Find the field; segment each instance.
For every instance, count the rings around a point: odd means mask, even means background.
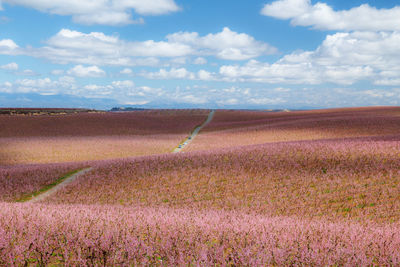
[[[180,266],[243,266],[400,266],[400,107],[378,107],[374,108],[340,109],[285,112],[216,111],[215,117],[181,153],[168,153],[196,127],[204,121],[209,111],[141,111],[130,113],[102,114],[82,114],[35,117],[21,116],[23,121],[13,121],[8,117],[0,117],[0,122],[13,126],[1,132],[3,164],[0,175],[0,265],[129,266],[133,265]],[[39,203],[16,203],[69,173],[91,166],[91,170]],[[60,156],[49,153],[54,149],[66,153]],[[44,131],[45,125],[58,127]],[[37,142],[37,148],[30,147]]]
[[[209,112],[202,110],[185,110],[179,111],[175,110],[163,111],[146,110],[123,113],[81,113],[52,116],[48,115],[38,116],[26,116],[6,115],[0,116],[0,165],[13,165],[18,164],[41,163],[74,162],[79,161],[98,160],[164,153],[172,151],[177,144],[188,135],[193,128],[204,121]]]
[[[284,112],[235,111],[233,110],[225,111],[218,111],[213,120],[208,126],[203,129],[203,134],[196,139],[186,151],[206,150],[210,149],[243,145],[262,144],[264,143],[303,140],[310,140],[340,138],[371,136],[378,136],[397,135],[400,131],[400,108],[386,107],[378,107],[374,108],[356,108]]]

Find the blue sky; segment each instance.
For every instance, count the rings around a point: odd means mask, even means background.
[[[400,5],[395,1],[326,0],[321,2],[310,0],[220,1],[196,0],[191,1],[171,0],[0,0],[0,107],[85,107],[103,109],[119,106],[163,108],[245,108],[258,109],[281,108],[314,108],[381,105],[400,105]]]

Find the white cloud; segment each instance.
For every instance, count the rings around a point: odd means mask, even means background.
[[[384,79],[376,80],[375,83],[376,85],[391,86],[400,85],[400,78],[394,78],[390,79]]]
[[[16,73],[16,74],[26,76],[35,76],[39,74],[34,71],[29,69],[26,69],[21,72]]]
[[[177,57],[189,55],[193,50],[185,44],[171,43],[163,41],[157,42],[150,40],[141,42],[127,41],[122,40],[117,36],[112,36],[99,32],[83,33],[66,29],[62,29],[47,41],[47,46],[37,48],[27,49],[26,54],[41,58],[45,58],[57,63],[65,64],[72,63],[102,65],[135,66],[135,65],[150,66],[158,65],[160,60],[155,57]]]
[[[242,66],[238,65],[226,65],[220,67],[220,73],[225,81],[249,81],[273,83],[311,84],[332,83],[348,85],[361,80],[370,80],[376,84],[393,83],[395,84],[400,74],[400,33],[396,32],[381,32],[377,33],[371,32],[354,32],[352,33],[337,33],[332,35],[328,35],[322,44],[314,51],[296,52],[285,56],[276,62],[272,64],[251,60]]]
[[[320,83],[318,69],[314,69],[307,62],[303,62],[294,64],[286,64],[281,61],[271,64],[260,62],[255,60],[251,60],[242,66],[236,65],[227,65],[221,66],[219,72],[225,81],[234,82],[238,81],[243,82],[249,81],[256,82],[279,83],[304,83],[313,84]]]
[[[250,98],[248,101],[248,103],[258,105],[262,105],[275,104],[287,102],[280,98],[269,98],[263,97],[261,98]]]
[[[58,80],[61,85],[64,85],[61,87],[68,87],[72,85],[75,85],[76,81],[74,77],[68,76],[63,76],[58,79]]]
[[[127,105],[145,105],[151,102],[147,100],[142,100],[144,101],[130,101],[122,102],[122,104]]]
[[[198,54],[205,55],[214,55],[219,58],[229,60],[244,60],[257,57],[263,55],[277,53],[277,49],[265,43],[257,41],[253,37],[243,33],[238,33],[233,31],[226,27],[221,32],[214,34],[209,34],[205,36],[201,36],[196,32],[180,32],[168,35],[167,38],[169,42],[185,44],[196,49]]]
[[[158,88],[154,88],[146,86],[136,86],[134,82],[130,80],[113,81],[108,84],[94,84],[78,85],[74,77],[68,76],[62,76],[57,80],[53,80],[49,78],[35,79],[19,79],[12,83],[6,82],[0,85],[0,93],[34,93],[44,95],[56,95],[60,94],[65,95],[71,95],[89,98],[105,98],[114,99],[123,103],[129,101],[139,103],[149,102],[155,99],[161,99],[163,102],[166,98],[164,89]]]
[[[120,74],[131,75],[133,73],[132,69],[128,68],[124,68],[124,69],[120,71]]]
[[[260,14],[281,19],[290,19],[292,25],[299,26],[310,26],[316,29],[331,30],[382,31],[395,31],[400,30],[400,6],[396,6],[390,9],[377,9],[366,4],[347,10],[336,11],[330,6],[325,3],[319,2],[313,5],[310,0],[278,0],[264,6]]]
[[[115,88],[133,88],[135,85],[133,81],[129,80],[125,80],[123,81],[114,81],[112,82],[112,86]]]
[[[215,79],[213,74],[205,70],[199,70],[197,74],[197,78],[200,80],[203,80],[208,81],[213,80]]]
[[[56,76],[61,75],[65,74],[64,73],[64,70],[58,69],[54,70],[53,71],[52,69],[51,74]]]
[[[5,65],[0,66],[0,69],[2,69],[10,71],[14,71],[18,70],[19,67],[17,63],[13,62]]]
[[[195,79],[195,75],[191,72],[184,68],[171,68],[170,70],[162,69],[161,69],[157,72],[144,72],[140,74],[140,75],[149,79]]]
[[[186,95],[181,95],[177,96],[175,100],[178,102],[182,103],[199,104],[204,104],[208,102],[207,98],[203,96],[197,96],[190,94]]]
[[[157,98],[162,97],[164,93],[163,89],[157,88],[153,88],[145,86],[136,86],[134,82],[130,80],[117,80],[105,85],[93,84],[89,84],[74,91],[73,94],[78,95],[94,98],[102,98],[106,97],[115,99],[124,103],[128,101],[133,102],[147,102],[153,99]]]
[[[289,88],[278,87],[274,89],[274,91],[279,92],[289,92],[292,90]]]
[[[156,15],[165,14],[171,12],[175,12],[179,10],[181,10],[180,9],[173,0],[148,0],[144,1],[138,0],[120,0],[117,2],[115,2],[119,5],[123,4],[121,5],[131,8],[135,9],[135,12],[142,15]]]
[[[61,78],[58,80],[52,80],[49,78],[44,78],[42,79],[21,79],[17,80],[13,83],[7,82],[4,86],[0,86],[0,92],[11,93],[35,93],[43,95],[53,95],[61,93],[69,93],[76,89],[75,81],[70,79]]]
[[[81,88],[80,93],[80,95],[84,95],[87,97],[96,98],[108,96],[112,95],[113,93],[114,88],[111,86],[98,85],[94,84],[90,84],[83,87],[83,91]]]
[[[187,62],[187,57],[177,57],[170,60],[171,65],[172,64],[175,65],[185,65]]]
[[[265,15],[266,16],[272,16],[281,19],[288,19],[299,16],[305,13],[309,10],[310,5],[311,5],[309,0],[282,0],[278,1],[275,1],[269,4],[264,5],[263,9],[261,10],[261,14]]]
[[[207,81],[216,80],[215,74],[207,71],[205,70],[200,70],[196,73],[189,71],[185,68],[172,68],[168,70],[164,69],[161,69],[157,72],[143,72],[139,74],[139,75],[144,77],[148,79],[177,79],[198,80],[203,80]]]
[[[141,42],[132,42],[125,48],[128,54],[132,56],[138,56],[161,57],[178,57],[188,55],[192,52],[192,49],[188,46],[184,44],[164,42],[165,41],[156,42],[152,40]]]
[[[177,11],[180,9],[173,0],[148,0],[144,1],[138,0],[85,0],[87,1],[73,0],[66,1],[64,0],[3,0],[4,3],[8,3],[14,5],[18,5],[35,9],[47,13],[66,16],[72,16],[73,21],[77,23],[88,24],[119,25],[123,25],[135,23],[143,23],[143,19],[133,20],[131,14],[132,8],[138,15],[159,15]]]
[[[205,58],[201,57],[197,57],[193,62],[194,64],[199,65],[203,65],[207,63],[207,60]]]
[[[2,39],[4,40],[0,40],[0,54],[11,55],[17,54],[19,47],[13,40],[9,39]]]
[[[221,105],[235,105],[239,103],[239,100],[235,98],[227,98],[229,99],[225,99],[217,101],[218,104]]]
[[[63,29],[46,41],[45,46],[37,48],[28,47],[23,49],[17,49],[9,39],[7,42],[7,50],[14,49],[20,50],[23,54],[39,58],[44,58],[58,64],[70,64],[95,65],[100,66],[105,65],[124,66],[128,67],[137,66],[162,66],[181,65],[186,64],[192,61],[191,57],[195,57],[194,64],[204,64],[208,61],[201,56],[214,56],[218,58],[229,60],[244,60],[272,53],[277,50],[265,43],[256,40],[251,36],[244,33],[237,33],[225,27],[222,32],[201,36],[194,32],[190,33],[180,32],[168,35],[165,40],[157,41],[153,40],[139,41],[129,41],[121,39],[116,35],[107,35],[101,32],[96,32],[84,33],[67,29]],[[1,42],[0,44],[0,54],[2,51]],[[167,64],[164,61],[159,59],[167,59]]]
[[[67,71],[68,74],[71,75],[78,77],[102,77],[106,75],[105,71],[96,66],[91,66],[85,67],[81,65],[78,65],[74,67]]]

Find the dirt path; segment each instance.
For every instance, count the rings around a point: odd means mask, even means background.
[[[84,174],[92,169],[93,168],[89,167],[82,170],[68,177],[62,182],[48,190],[26,202],[24,203],[35,203],[45,199],[46,198],[51,195],[58,190],[63,187],[72,182],[79,176]]]
[[[209,114],[207,120],[201,125],[195,128],[195,129],[190,136],[186,139],[173,150],[173,153],[177,153],[182,151],[184,148],[186,146],[197,136],[201,129],[207,125],[212,119],[214,115],[215,111],[216,110],[212,110]]]

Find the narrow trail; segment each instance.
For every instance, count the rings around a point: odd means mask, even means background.
[[[68,177],[62,182],[58,184],[50,189],[27,201],[24,203],[36,203],[48,197],[63,187],[72,182],[79,176],[84,174],[92,169],[92,167],[90,167],[82,170]]]
[[[212,119],[214,115],[215,111],[216,110],[212,110],[209,114],[207,119],[204,123],[197,127],[195,129],[189,137],[187,138],[173,150],[173,153],[177,153],[182,151],[184,148],[186,146],[197,136],[201,129],[207,125]]]

